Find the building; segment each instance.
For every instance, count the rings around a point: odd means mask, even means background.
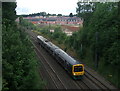
[[[53,16],[49,17],[36,16],[34,17],[24,17],[24,19],[27,19],[31,21],[32,23],[37,24],[53,24],[66,25],[82,25],[83,24],[83,20],[81,18],[77,17],[67,17],[63,16],[59,17],[55,16],[57,17],[51,17]]]
[[[67,36],[72,36],[73,33],[79,31],[80,29],[80,27],[78,26],[73,26],[65,25],[61,25],[62,29],[63,32],[67,34]]]

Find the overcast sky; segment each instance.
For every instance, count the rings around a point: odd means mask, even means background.
[[[44,12],[52,14],[58,14],[69,15],[71,13],[76,14],[76,9],[78,0],[15,0],[17,1],[17,5],[16,12],[17,10],[17,15],[24,14],[28,14],[35,13]]]

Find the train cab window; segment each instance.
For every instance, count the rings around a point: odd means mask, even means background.
[[[83,71],[83,67],[81,66],[74,66],[74,72],[79,72]]]

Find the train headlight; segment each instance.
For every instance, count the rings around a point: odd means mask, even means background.
[[[73,75],[76,75],[74,72]]]

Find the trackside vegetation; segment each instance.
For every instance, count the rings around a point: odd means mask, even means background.
[[[59,43],[57,44],[64,44],[64,45],[67,51],[68,50],[71,48],[75,50],[78,56],[83,62],[91,67],[106,78],[108,80],[118,87],[119,89],[120,87],[120,78],[119,80],[120,72],[120,48],[120,31],[117,29],[119,29],[120,21],[120,2],[112,3],[114,2],[98,3],[93,3],[87,4],[79,2],[76,4],[78,5],[77,12],[78,17],[80,17],[84,19],[83,28],[79,31],[72,34],[74,35],[70,36],[65,36],[67,35],[61,32],[61,27],[59,26],[57,26],[53,28],[51,28],[55,30],[54,34],[50,32],[51,26],[45,27],[36,30],[38,31],[46,36],[51,40],[55,40]]]
[[[16,17],[17,18],[15,10],[16,6],[16,3],[12,2],[5,2],[3,3],[2,4],[2,39],[2,75],[2,91],[9,91],[20,90],[27,89],[25,90],[34,89],[42,89],[42,88],[44,84],[41,79],[38,72],[38,65],[39,65],[34,51],[33,46],[30,41],[28,36],[27,35],[24,31],[23,29],[22,31],[20,26],[18,29],[18,26],[15,21]]]

